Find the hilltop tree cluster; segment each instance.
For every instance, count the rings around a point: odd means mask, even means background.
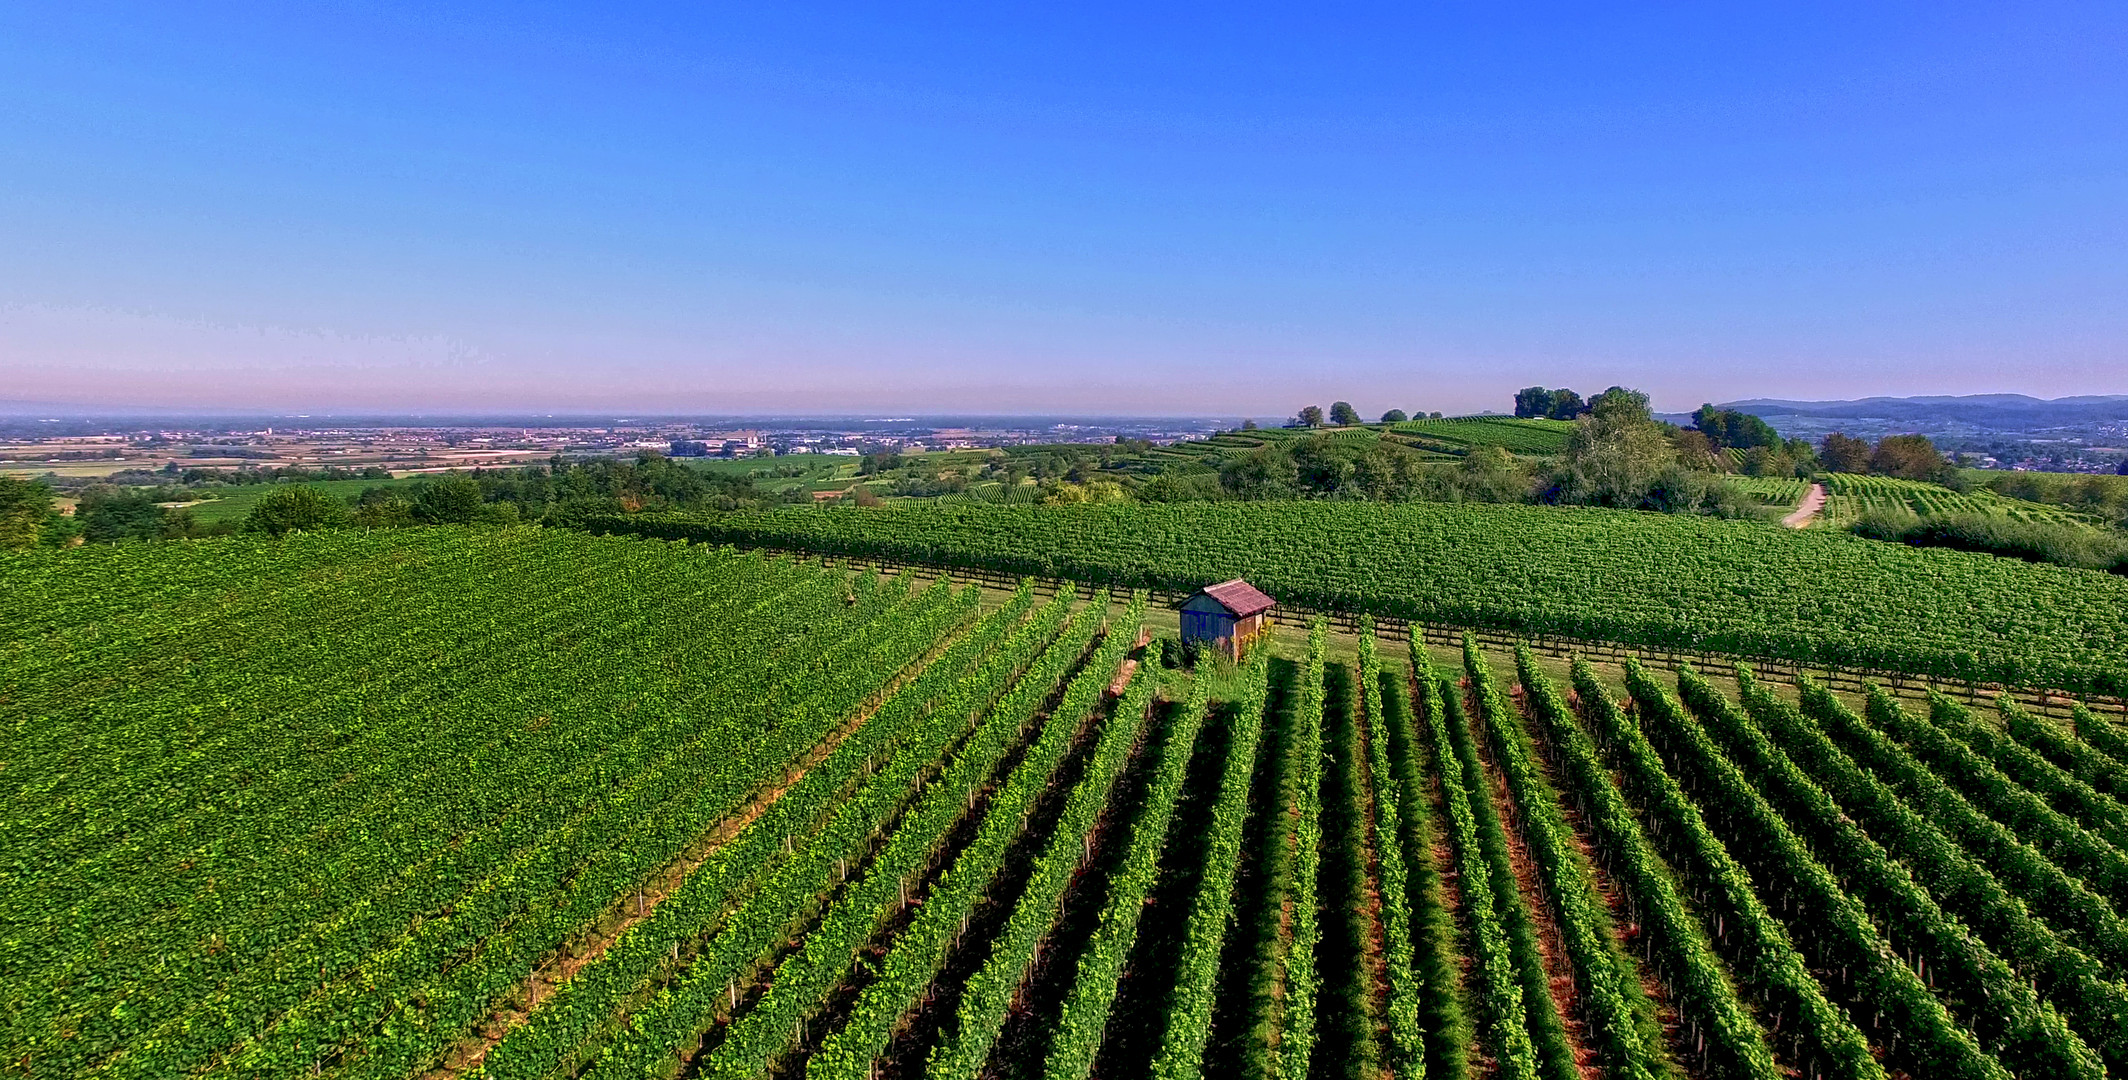
[[[1573,420],[1588,412],[1591,406],[1575,391],[1563,388],[1550,390],[1541,386],[1532,386],[1518,391],[1515,396],[1515,417],[1522,418]]]
[[[1288,428],[1308,428],[1356,426],[1367,422],[1354,406],[1346,401],[1333,402],[1327,413],[1320,405],[1305,405],[1284,425]],[[1401,409],[1389,409],[1381,415],[1379,422],[1385,424],[1406,422],[1415,419],[1440,419],[1444,415],[1438,411],[1429,413],[1422,411],[1408,413]],[[1255,430],[1254,421],[1244,421],[1242,430]]]
[[[1835,472],[1878,475],[1937,483],[1960,491],[1967,487],[1955,465],[1946,459],[1929,438],[1918,434],[1885,436],[1874,447],[1866,440],[1834,431],[1823,439],[1820,454],[1825,469]]]

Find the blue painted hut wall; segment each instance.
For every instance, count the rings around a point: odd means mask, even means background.
[[[1200,595],[1185,604],[1179,613],[1182,640],[1210,642],[1234,637],[1235,619],[1225,607],[1209,597]]]

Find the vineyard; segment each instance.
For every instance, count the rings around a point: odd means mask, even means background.
[[[1727,479],[1745,493],[1753,503],[1761,506],[1780,509],[1785,512],[1795,509],[1808,492],[1811,482],[1793,478],[1731,476]]]
[[[2078,520],[2074,515],[2058,507],[2011,498],[1984,489],[1962,494],[1934,484],[1883,476],[1831,473],[1825,479],[1828,497],[1823,519],[1835,526],[1850,523],[1872,513],[1908,513],[1922,515],[1973,514],[2033,522],[2072,523]]]
[[[1417,447],[1460,453],[1481,447],[1494,446],[1520,454],[1539,455],[1557,454],[1564,451],[1574,426],[1570,421],[1477,416],[1432,420],[1415,420],[1390,425],[1388,431]]]
[[[1454,461],[1482,447],[1496,447],[1519,454],[1539,456],[1563,453],[1573,426],[1572,422],[1495,416],[1473,416],[1322,429],[1306,428],[1269,428],[1226,432],[1203,439],[1153,449],[1154,458],[1216,460],[1221,453],[1244,452],[1266,446],[1291,445],[1302,440],[1320,438],[1363,445],[1385,442],[1416,452],[1425,460]]]
[[[592,523],[598,529],[667,538],[873,557],[1135,587],[1190,590],[1205,582],[1243,576],[1288,604],[1533,634],[1851,667],[1936,678],[2122,695],[2128,687],[2128,579],[2104,573],[1872,541],[1830,530],[1780,531],[1752,522],[1571,507],[1287,502],[1074,507],[898,507],[615,517]]]
[[[2128,736],[2082,708],[2067,722],[1902,687],[1851,692],[1757,680],[1747,665],[1702,671],[1434,647],[1374,633],[1282,630],[1237,663],[1163,664],[1146,599],[1092,589],[990,590],[716,548],[553,531],[437,529],[51,551],[0,562],[12,609],[0,628],[7,935],[0,962],[8,1072],[25,1076],[638,1077],[1287,1078],[2090,1078],[2128,1073]]]

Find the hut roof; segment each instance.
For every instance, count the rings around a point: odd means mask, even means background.
[[[1242,579],[1236,579],[1205,587],[1201,591],[1224,606],[1238,618],[1244,618],[1266,611],[1275,606],[1275,600]]]

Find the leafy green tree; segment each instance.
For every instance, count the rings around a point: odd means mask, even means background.
[[[1296,420],[1297,426],[1308,427],[1312,428],[1325,426],[1325,415],[1320,406],[1312,405],[1301,408]]]
[[[1754,447],[1779,447],[1783,443],[1777,432],[1760,417],[1739,411],[1719,409],[1710,404],[1704,404],[1694,415],[1695,428],[1704,433],[1718,446],[1748,449]]]
[[[1587,410],[1587,406],[1577,392],[1562,388],[1551,392],[1544,417],[1557,420],[1570,420],[1576,418]]]
[[[1795,463],[1797,477],[1807,477],[1820,472],[1822,467],[1816,449],[1806,438],[1792,438],[1785,440],[1784,447],[1789,458]]]
[[[1329,496],[1339,493],[1353,477],[1355,449],[1349,444],[1325,434],[1299,441],[1290,451],[1302,494],[1317,496]]]
[[[1588,403],[1587,412],[1599,422],[1618,430],[1630,425],[1648,424],[1653,422],[1649,396],[1645,392],[1613,386]]]
[[[1362,419],[1350,402],[1338,401],[1331,406],[1329,417],[1332,424],[1339,426],[1348,426],[1360,424]]]
[[[480,484],[469,476],[450,475],[420,486],[413,500],[413,513],[417,520],[430,524],[466,524],[480,519],[483,500]]]
[[[1943,482],[1954,470],[1930,440],[1922,434],[1885,436],[1870,456],[1870,472],[1912,480]]]
[[[264,533],[278,538],[292,532],[308,532],[343,527],[349,523],[351,516],[349,509],[344,503],[315,488],[304,485],[276,486],[261,498],[245,518],[243,531]]]
[[[1223,465],[1220,475],[1221,486],[1231,498],[1254,500],[1286,499],[1294,497],[1298,490],[1299,472],[1292,455],[1275,445],[1261,447],[1247,454],[1230,459]]]
[[[1418,496],[1425,478],[1425,469],[1417,455],[1402,447],[1379,442],[1355,460],[1352,481],[1361,493],[1371,500],[1385,502],[1408,501]]]
[[[1679,467],[1678,452],[1663,424],[1653,421],[1647,394],[1614,386],[1591,402],[1589,415],[1578,422],[1545,493],[1546,501],[1630,508],[1641,507],[1669,470]]]
[[[412,503],[394,494],[387,493],[385,497],[372,501],[366,500],[359,502],[353,514],[352,525],[365,528],[394,528],[407,527],[417,524]],[[380,491],[385,489],[369,489],[373,491]]]
[[[1451,501],[1510,503],[1528,501],[1532,488],[1531,476],[1509,452],[1497,446],[1482,446],[1467,454],[1452,472],[1439,478],[1443,487],[1435,492],[1436,496]]]
[[[129,540],[154,540],[170,535],[169,526],[178,522],[166,521],[165,509],[158,506],[153,494],[107,490],[85,494],[77,509],[82,525],[84,539],[92,543],[108,543]]]
[[[1139,490],[1139,497],[1148,502],[1187,502],[1220,500],[1226,497],[1219,473],[1201,466],[1192,464],[1171,467],[1149,481]]]
[[[1727,457],[1722,454],[1717,444],[1703,431],[1696,429],[1682,429],[1672,438],[1680,461],[1689,467],[1706,471],[1722,471]]]
[[[1380,422],[1386,424],[1405,422],[1410,418],[1402,409],[1390,409],[1384,413]]]
[[[38,542],[46,521],[52,515],[52,495],[48,486],[38,481],[0,475],[0,548],[25,548],[33,546]]]
[[[1519,418],[1544,418],[1566,420],[1575,419],[1588,409],[1578,392],[1564,388],[1549,390],[1541,386],[1532,386],[1516,392],[1515,416]]]
[[[1249,431],[1258,430],[1258,426],[1253,419],[1244,419],[1239,430]]]
[[[1783,449],[1773,446],[1755,445],[1745,451],[1740,469],[1744,475],[1756,477],[1789,477],[1795,474],[1795,463]]]
[[[1871,449],[1867,441],[1834,431],[1825,436],[1820,457],[1826,469],[1835,472],[1862,474],[1869,472]]]

